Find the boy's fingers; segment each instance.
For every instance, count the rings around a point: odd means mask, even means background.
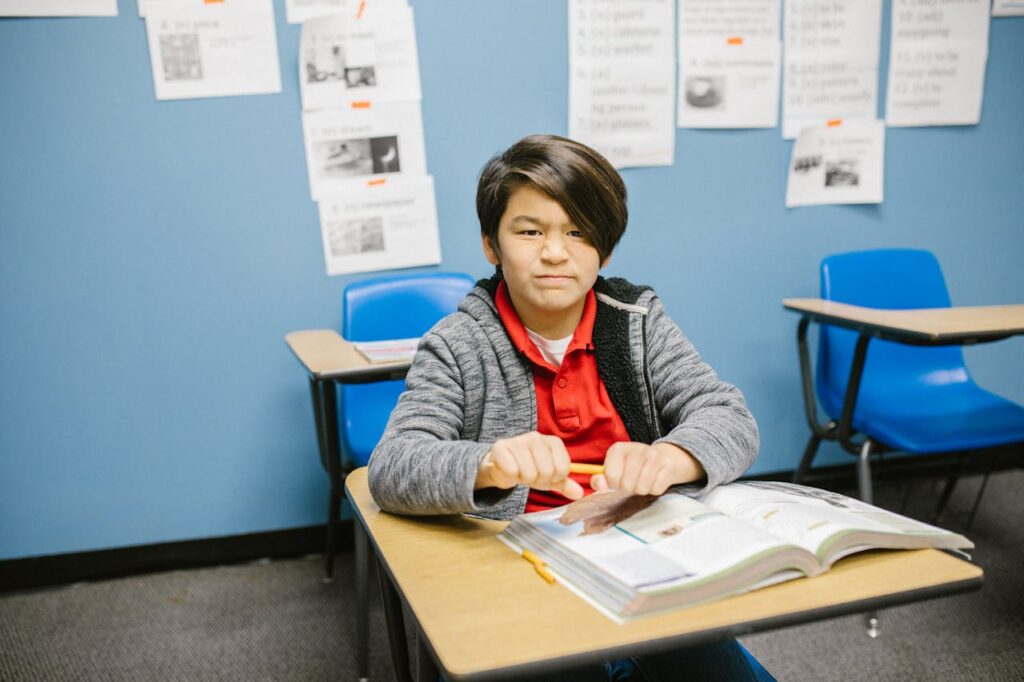
[[[641,495],[656,494],[661,494],[655,490],[656,481],[660,474],[662,469],[653,462],[646,462],[641,467],[634,489],[635,494]]]
[[[621,449],[617,443],[611,446],[606,453],[604,464],[604,480],[606,485],[611,488],[617,489],[622,475],[623,467],[623,459]]]
[[[649,493],[655,495],[663,495],[673,483],[672,475],[670,469],[662,469],[657,478],[654,485]]]
[[[610,486],[604,474],[594,474],[590,480],[590,485],[593,490],[600,491],[608,490]]]
[[[559,492],[570,500],[576,500],[584,496],[584,491],[581,485],[572,478],[567,478],[561,485],[558,491]]]

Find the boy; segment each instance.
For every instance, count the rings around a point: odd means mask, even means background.
[[[530,136],[518,142],[484,166],[478,186],[477,207],[485,256],[498,270],[493,278],[479,282],[454,312],[424,335],[397,405],[369,463],[369,486],[376,503],[385,511],[404,514],[443,514],[460,512],[500,519],[564,504],[596,490],[613,489],[660,496],[671,485],[702,481],[705,489],[733,480],[751,464],[758,448],[758,430],[739,390],[717,378],[666,314],[652,289],[598,276],[626,228],[626,189],[621,177],[603,157],[582,144],[556,136]],[[742,650],[733,639],[658,655],[613,661],[567,673],[565,680],[757,679]],[[604,475],[569,474],[569,461],[604,465]]]
[[[719,380],[670,319],[652,289],[597,275],[627,227],[626,189],[621,177],[603,157],[582,144],[555,136],[530,136],[488,162],[478,184],[477,207],[485,256],[498,269],[495,277],[480,282],[454,312],[424,336],[389,424],[369,463],[369,486],[376,503],[386,511],[407,514],[467,513],[506,520],[519,513],[554,507],[604,487],[659,496],[671,485],[702,481],[705,489],[736,479],[752,462],[758,447],[757,427],[738,389]],[[605,465],[604,476],[569,475],[569,461]]]

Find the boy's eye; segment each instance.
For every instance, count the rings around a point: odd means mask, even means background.
[[[568,232],[568,236],[575,238],[582,239],[584,238],[582,231],[578,230],[573,230]]]
[[[533,229],[524,229],[519,231],[519,234],[526,236],[536,236],[540,235],[540,231]]]

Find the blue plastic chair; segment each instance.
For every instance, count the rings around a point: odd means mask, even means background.
[[[925,347],[875,339],[869,345],[852,424],[852,428],[866,436],[858,451],[867,473],[861,479],[861,498],[871,502],[870,454],[892,449],[916,454],[964,452],[1024,441],[1024,408],[981,388],[969,376],[960,346]],[[892,249],[845,253],[826,257],[821,264],[821,298],[866,307],[889,309],[939,308],[951,306],[942,270],[934,255],[924,250]],[[817,397],[832,422],[814,430],[794,480],[805,477],[822,438],[835,440],[858,332],[822,324],[819,339],[816,384]],[[940,513],[957,479],[953,476],[944,492],[936,515]],[[973,520],[984,482],[967,525]],[[807,350],[801,338],[802,357]]]
[[[381,277],[352,283],[346,287],[343,295],[342,336],[349,341],[365,342],[421,336],[443,317],[455,311],[458,304],[473,286],[474,280],[469,275],[452,273],[429,273]],[[345,464],[352,468],[365,466],[385,427],[404,385],[404,380],[367,384],[347,384],[340,387],[339,416]]]
[[[422,336],[440,319],[455,310],[475,282],[469,275],[455,273],[428,273],[386,276],[350,283],[343,292],[342,336],[349,341],[374,341]],[[326,548],[326,577],[331,579],[345,474],[355,468],[366,465],[385,428],[390,415],[404,387],[403,379],[373,383],[343,384],[323,398],[323,408],[330,414],[330,406],[336,404],[338,429],[323,424],[317,406],[318,389],[314,388],[314,410],[317,415],[322,457],[331,479]],[[354,532],[356,545],[355,562],[357,601],[357,672],[362,680],[368,675],[368,606],[370,555],[365,534],[357,523]]]

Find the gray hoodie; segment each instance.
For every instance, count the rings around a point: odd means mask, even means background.
[[[531,361],[516,351],[499,317],[493,300],[499,279],[481,280],[454,312],[437,323],[422,339],[406,381],[406,387],[369,462],[369,488],[376,503],[387,512],[420,515],[464,512],[506,520],[524,511],[528,488],[473,490],[479,464],[494,441],[537,429],[537,408]],[[676,324],[668,318],[654,290],[616,278],[599,278],[595,286],[598,304],[593,335],[598,371],[632,440],[645,443],[670,442],[687,450],[701,463],[708,477],[703,490],[735,479],[751,465],[758,450],[758,429],[739,389],[720,380],[714,370],[704,362]]]

